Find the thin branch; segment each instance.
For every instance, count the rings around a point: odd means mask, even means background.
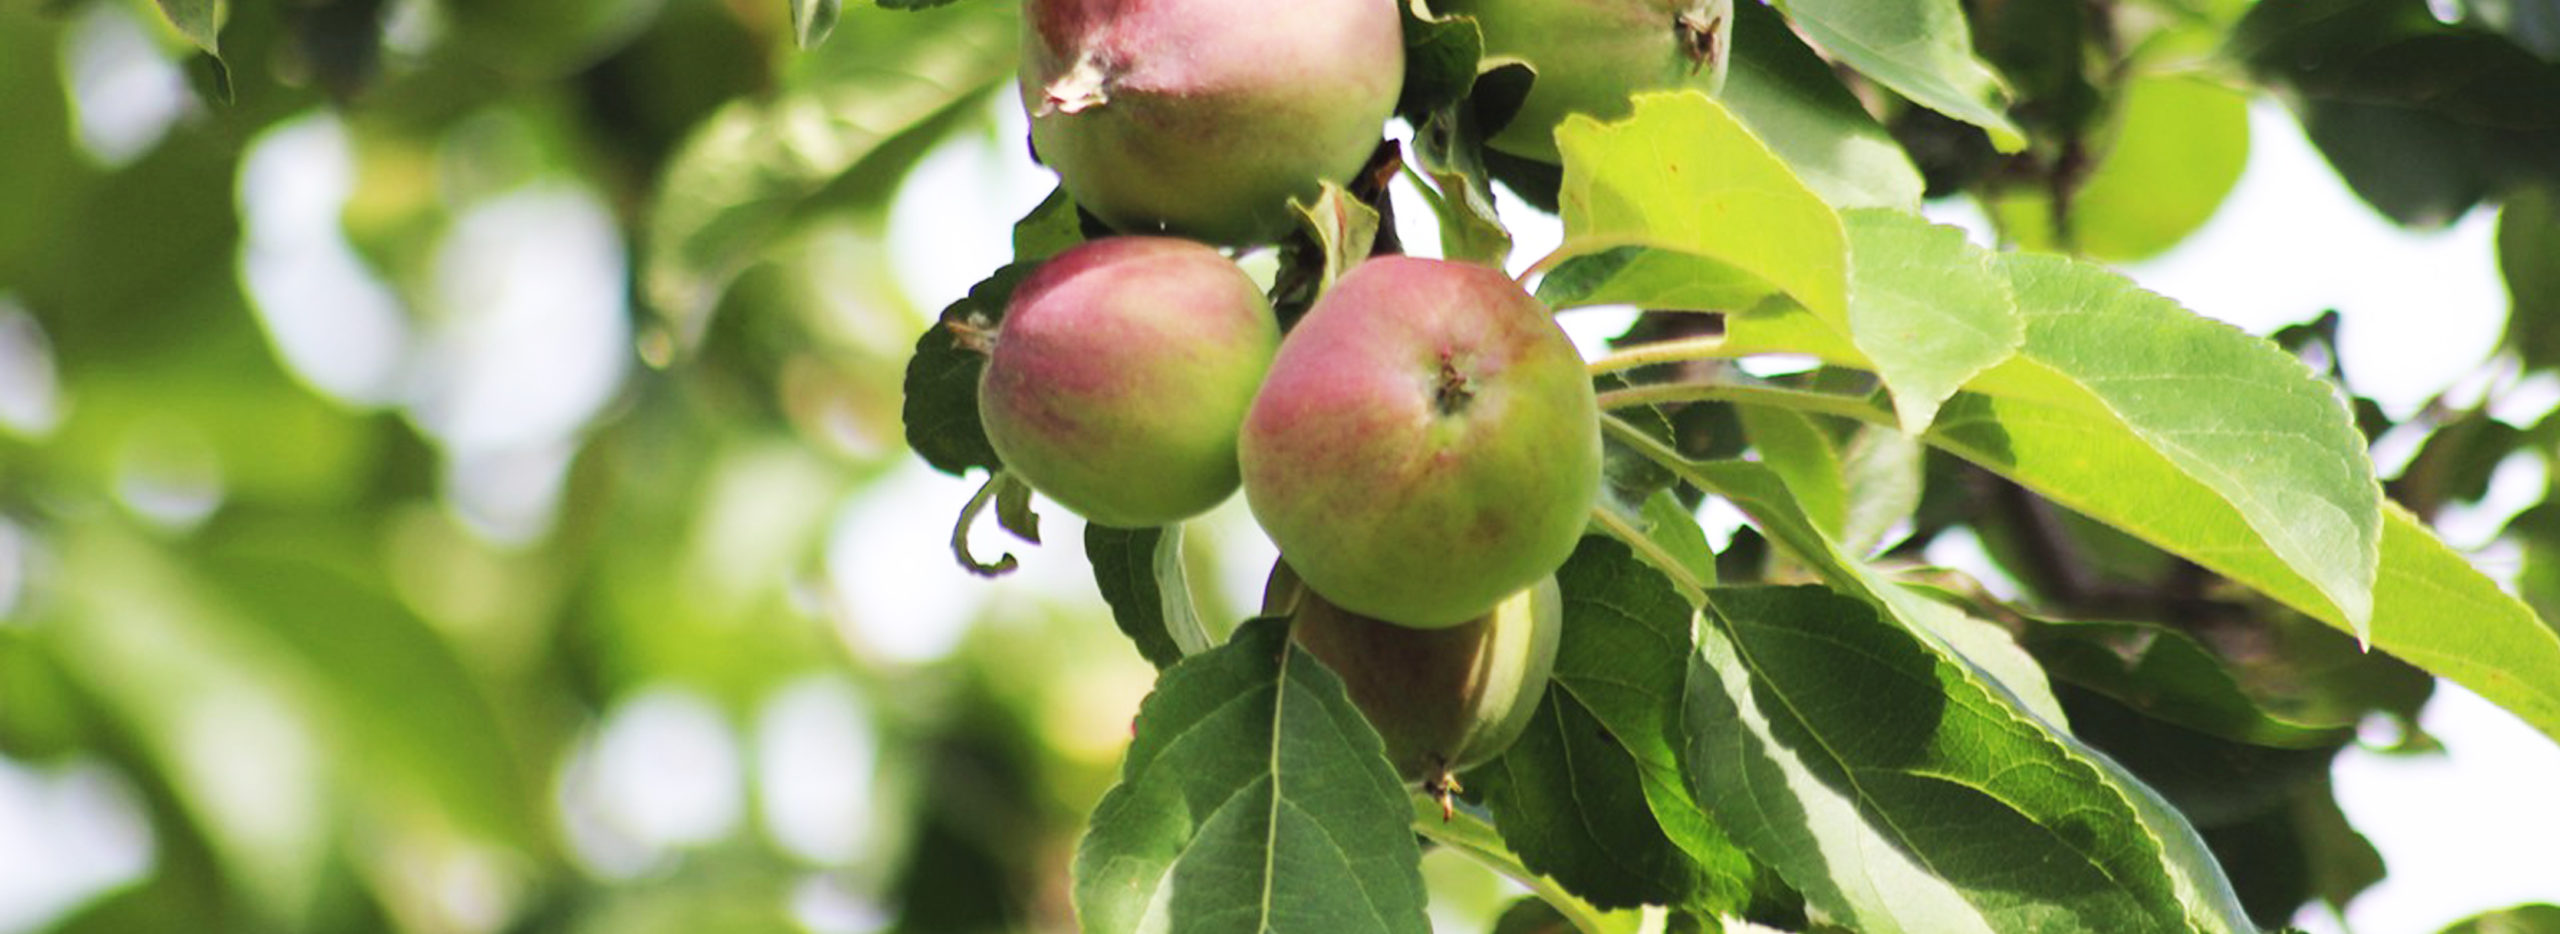
[[[1614,351],[1590,362],[1587,366],[1590,373],[1596,375],[1657,365],[1730,358],[1724,336],[1712,336],[1653,341]]]
[[[1889,427],[1898,426],[1894,414],[1864,397],[1764,386],[1752,386],[1723,383],[1670,383],[1639,386],[1598,393],[1598,403],[1605,410],[1676,402],[1719,401],[1781,408],[1813,414],[1838,416]]]
[[[1494,827],[1469,812],[1460,811],[1453,817],[1445,817],[1437,800],[1415,795],[1414,830],[1422,836],[1469,857],[1528,888],[1562,915],[1581,934],[1623,934],[1630,927],[1575,895],[1550,878],[1528,869],[1503,843]]]

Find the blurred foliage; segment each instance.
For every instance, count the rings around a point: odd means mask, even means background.
[[[882,528],[888,516],[951,514],[967,485],[924,485],[900,434],[900,373],[933,312],[886,241],[891,210],[917,161],[955,140],[1019,156],[988,115],[1009,104],[1015,4],[801,0],[29,0],[0,7],[0,754],[45,776],[101,765],[148,832],[149,869],[39,924],[63,932],[1071,930],[1067,871],[1084,819],[1113,780],[1152,667],[1113,628],[1067,532],[1049,535],[1069,570],[1020,587],[895,573],[946,559],[939,528]],[[2433,226],[2496,205],[2514,370],[2560,368],[2560,14],[2533,0],[2466,3],[2450,23],[2417,0],[1972,2],[1972,51],[1994,70],[1936,100],[2000,135],[1901,101],[1927,96],[1911,61],[1869,61],[1881,84],[1835,82],[1816,41],[1746,48],[1734,73],[1736,108],[1792,162],[1827,154],[1826,197],[1902,204],[1915,166],[1931,197],[1974,196],[2013,242],[2125,260],[2166,250],[2218,211],[2247,157],[2250,95],[2283,99],[2357,194],[2400,223]],[[2329,793],[2327,765],[2368,713],[2412,722],[2426,677],[1948,458],[1698,405],[1661,427],[1695,455],[1790,443],[1836,453],[1913,518],[1891,558],[1969,528],[2049,619],[1983,613],[2024,636],[2076,727],[2196,820],[2262,922],[2314,900],[2341,906],[2382,872]],[[2501,464],[2550,461],[2560,418],[2500,416],[2491,398],[2449,396],[2396,423],[2362,399],[2369,433],[2417,441],[2389,492],[2422,517],[2482,502]],[[1436,909],[1486,930],[1553,930],[1550,916],[1484,879],[1425,861]],[[2549,620],[2560,606],[2560,511],[2546,501],[2513,518],[2522,593]],[[1787,579],[1791,569],[1747,531],[1711,562],[1729,583]],[[596,271],[492,266],[488,255],[582,242],[599,225]],[[865,577],[842,566],[866,532],[920,558]],[[899,647],[942,618],[971,621],[947,655]],[[2334,319],[2289,335],[2289,350],[2334,364]],[[2111,651],[2131,639],[2171,645],[2138,680]],[[1162,553],[1104,536],[1089,549],[1133,567]],[[2480,919],[2465,930],[2551,923],[2542,906]]]

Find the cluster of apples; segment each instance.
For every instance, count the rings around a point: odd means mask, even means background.
[[[1549,676],[1562,610],[1552,575],[1575,548],[1599,494],[1601,445],[1595,395],[1579,354],[1543,306],[1497,268],[1403,255],[1373,258],[1344,273],[1284,336],[1264,292],[1220,248],[1270,243],[1290,228],[1290,199],[1312,200],[1324,182],[1345,183],[1365,165],[1400,94],[1404,69],[1402,0],[1301,0],[1282,17],[1249,0],[1027,0],[1021,85],[1034,150],[1080,207],[1123,235],[1092,241],[1050,258],[1016,288],[989,351],[978,394],[985,434],[1010,471],[1062,506],[1100,525],[1149,528],[1205,513],[1242,487],[1254,516],[1283,554],[1264,611],[1291,616],[1294,639],[1337,673],[1386,741],[1388,755],[1408,780],[1444,789],[1451,774],[1499,754],[1525,727]],[[1555,159],[1550,128],[1568,112],[1623,113],[1630,92],[1720,74],[1720,15],[1700,0],[1470,0],[1449,10],[1479,17],[1489,54],[1516,57],[1542,70],[1518,118],[1490,144],[1526,158]],[[1563,52],[1531,49],[1561,36]]]

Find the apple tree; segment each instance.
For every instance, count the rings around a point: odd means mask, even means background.
[[[2519,0],[37,0],[0,4],[0,863],[0,930],[282,932],[1861,932],[2262,931],[2335,917],[2386,880],[2496,856],[2376,847],[2340,799],[2341,761],[2439,752],[2421,717],[2457,694],[2560,738],[2560,2]],[[2147,271],[2253,205],[2234,191],[2270,125],[2309,140],[2356,208],[2413,231],[2490,227],[2504,331],[2479,359],[2441,360],[2419,402],[2378,392],[2357,329],[2438,312],[2373,302],[2276,308],[2262,334],[2203,315]],[[2560,888],[2528,905],[2466,904],[2428,929],[2560,931]],[[2299,224],[2229,260],[2253,270],[2320,250]],[[973,183],[1032,178],[1018,205]]]

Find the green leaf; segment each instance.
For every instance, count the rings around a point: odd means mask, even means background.
[[[1016,223],[1013,230],[1014,260],[1019,263],[1029,263],[1044,260],[1083,242],[1085,238],[1080,211],[1061,186]]]
[[[795,39],[801,49],[814,48],[825,40],[837,21],[840,10],[840,0],[790,0]]]
[[[1980,452],[2012,451],[2018,469],[2031,465],[2021,444],[2026,434],[2126,433],[2206,491],[2211,501],[2149,514],[2083,510],[2157,543],[2191,520],[2185,513],[2228,510],[2262,541],[2264,550],[2319,591],[2338,616],[2362,633],[2372,618],[2381,497],[2361,435],[2335,391],[2299,361],[2265,340],[2200,317],[2101,268],[2053,257],[2018,255],[2003,260],[2029,327],[2020,358],[1986,375],[1973,387],[1996,396],[2000,422],[1958,421],[1942,433]],[[2133,485],[2109,463],[2072,463],[2073,487]],[[2209,564],[2208,554],[2228,545],[2198,543],[2173,550]],[[2028,485],[2069,506],[2073,497],[2032,481]],[[2078,461],[2098,452],[2081,446],[2067,457]],[[2086,419],[2079,427],[2047,421],[2057,417]]]
[[[1761,532],[1842,591],[1863,598],[1889,621],[1964,660],[2021,707],[2061,730],[2065,722],[2042,671],[2005,632],[1887,578],[1859,556],[1846,551],[1806,508],[1804,502],[1772,466],[1744,461],[1685,463],[1676,470],[1683,478],[1713,494],[1722,496],[1751,518]]]
[[[2560,934],[2560,907],[2549,904],[2529,904],[2483,913],[2464,920],[2444,930],[2441,934]]]
[[[1443,257],[1500,267],[1507,261],[1512,248],[1511,238],[1498,213],[1489,170],[1484,165],[1482,108],[1471,99],[1462,99],[1430,112],[1417,122],[1413,148],[1415,167],[1432,181],[1422,189],[1440,225]],[[1484,87],[1491,75],[1472,75],[1469,88]],[[1409,48],[1408,71],[1412,67]]]
[[[1229,644],[1167,669],[1141,709],[1120,782],[1098,804],[1075,860],[1075,903],[1082,929],[1103,934],[1142,931],[1219,932],[1428,932],[1408,795],[1385,759],[1381,742],[1332,674],[1289,641],[1284,621],[1263,618],[1244,625]]]
[[[1526,731],[1508,752],[1464,776],[1467,788],[1481,793],[1508,845],[1528,869],[1553,878],[1600,909],[1624,909],[1647,905],[1681,905],[1712,897],[1714,879],[1667,836],[1650,809],[1638,763],[1589,711],[1563,687],[1552,687]]]
[[[1623,247],[1645,247],[1608,286],[1574,297],[1577,304],[1630,303],[1649,308],[1714,309],[1742,307],[1771,292],[1783,292],[1842,333],[1848,333],[1848,243],[1839,217],[1723,106],[1695,91],[1637,94],[1631,118],[1604,124],[1585,115],[1569,116],[1556,132],[1564,164],[1560,203],[1565,236],[1558,257],[1587,255]],[[1701,282],[1714,285],[1700,295]]]
[[[2037,188],[2009,189],[1988,205],[2003,234],[2027,250],[2072,252],[2113,263],[2147,259],[2175,245],[2211,218],[2237,183],[2246,164],[2249,146],[2248,96],[2227,86],[2188,76],[2138,76],[2125,83],[2102,157],[2070,196],[2068,236],[2054,229],[2051,198]]]
[[[1181,532],[1179,526],[1132,530],[1087,523],[1084,546],[1099,590],[1112,610],[1115,622],[1148,661],[1165,670],[1186,656],[1207,649],[1207,640],[1191,596],[1181,559]]]
[[[1744,406],[1739,413],[1746,434],[1760,455],[1760,462],[1781,478],[1809,519],[1828,536],[1838,538],[1846,521],[1848,490],[1839,453],[1824,424],[1804,413],[1764,406]]]
[[[2497,260],[2511,301],[2503,345],[2519,354],[2529,368],[2560,368],[2560,263],[2550,259],[2560,255],[2560,186],[2518,192],[2501,207],[2496,230]]]
[[[2364,632],[2371,621],[2381,498],[2363,442],[2338,395],[2302,363],[2265,340],[2194,314],[2100,267],[2052,256],[2013,254],[2000,258],[2027,326],[2018,355],[1975,378],[1941,413],[1928,441],[1994,470],[2047,497],[2191,560],[2264,589],[2301,583],[2319,594],[2305,610]],[[1738,350],[1775,349],[1837,356],[1843,348],[1806,346],[1823,335],[1800,315],[1746,315],[1733,320],[1730,342]]]
[[[222,0],[156,0],[166,20],[192,43],[207,54],[219,56],[219,33],[227,17],[227,4]]]
[[[978,386],[985,363],[984,339],[1000,325],[1012,292],[1035,266],[1018,262],[999,269],[943,311],[938,323],[919,338],[903,378],[902,417],[907,445],[937,469],[958,476],[972,468],[1001,469],[1002,463],[985,434],[978,407]]]
[[[643,295],[687,348],[696,343],[730,281],[819,202],[823,191],[892,141],[1012,79],[1018,38],[1010,4],[973,4],[928,16],[904,17],[855,13],[866,21],[816,53],[802,80],[771,99],[733,101],[699,124],[675,152],[653,193],[644,253]]]
[[[2440,22],[2422,0],[2295,0],[2254,6],[2233,31],[2225,52],[2247,64],[2260,81],[2283,90],[2310,138],[2360,197],[2402,225],[2437,226],[2450,223],[2483,198],[2528,184],[2560,185],[2560,163],[2549,156],[2560,147],[2560,70],[2497,33]]]
[[[1337,184],[1326,181],[1313,205],[1292,199],[1291,207],[1303,229],[1316,246],[1322,262],[1315,290],[1319,295],[1353,267],[1368,259],[1380,231],[1383,219],[1377,210],[1362,202]]]
[[[1868,425],[1860,427],[1843,453],[1844,486],[1850,491],[1847,512],[1837,538],[1846,554],[1869,555],[1885,544],[1885,537],[1918,510],[1925,485],[1924,463],[1925,447],[1918,439],[1889,427]]]
[[[2003,111],[2007,94],[1996,74],[1973,54],[1969,25],[1957,0],[1783,0],[1776,5],[1810,41],[1860,72],[1917,104],[1988,131],[1995,146],[2005,153],[2024,149],[2024,135]]]
[[[1832,68],[1802,42],[1773,10],[1756,2],[1734,4],[1734,34],[1739,37],[1719,99],[1804,180],[1805,184],[1836,208],[1868,206],[1917,211],[1924,182],[1903,149],[1848,91]]]
[[[1429,117],[1458,105],[1476,83],[1483,46],[1482,37],[1472,20],[1430,14],[1421,0],[1405,0],[1399,3],[1405,51],[1404,78],[1395,112],[1418,127]]]
[[[227,63],[222,56],[219,45],[219,34],[228,18],[228,4],[223,0],[155,0],[166,20],[182,35],[205,54],[212,94],[226,104],[233,99],[234,91]]]
[[[2215,736],[2274,748],[2307,749],[2334,746],[2353,738],[2353,722],[2309,722],[2277,716],[2250,694],[2217,655],[2180,629],[2154,623],[2039,620],[2030,627],[2025,642],[2053,677],[2096,691],[2146,715]]]
[[[1710,585],[1717,580],[1714,552],[1695,516],[1673,491],[1659,489],[1646,499],[1641,510],[1647,538],[1680,563],[1694,579]]]
[[[1871,606],[1817,587],[1717,589],[1692,672],[1686,707],[1692,789],[1748,847],[1776,865],[1823,912],[1863,932],[2253,930],[2199,839],[2164,803],[2108,762],[2017,711],[1909,633],[1880,619]]]
[[[1995,254],[1971,244],[1957,228],[1931,224],[1911,214],[1883,209],[1856,209],[1843,213],[1852,250],[1848,312],[1851,338],[1891,391],[1902,430],[1915,435],[1925,430],[1945,400],[1972,378],[2013,355],[2024,341],[2024,327],[2011,289],[1995,265]]]
[[[1627,546],[1604,536],[1587,536],[1556,576],[1564,602],[1565,623],[1552,676],[1553,697],[1567,698],[1592,715],[1637,766],[1645,800],[1661,833],[1683,850],[1705,876],[1692,879],[1695,905],[1712,910],[1737,911],[1763,883],[1761,872],[1708,813],[1692,798],[1681,768],[1680,717],[1695,610],[1660,573],[1639,560]]]

